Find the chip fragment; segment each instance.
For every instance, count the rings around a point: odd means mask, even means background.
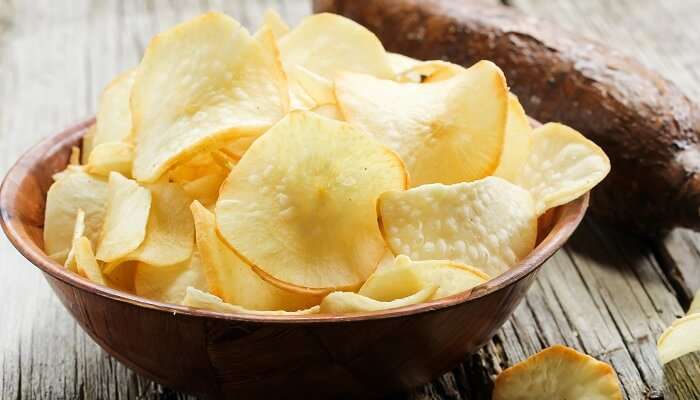
[[[357,293],[337,291],[329,294],[324,298],[320,305],[320,313],[343,314],[369,312],[385,310],[407,306],[424,302],[430,299],[436,290],[436,285],[431,285],[422,289],[411,295],[390,301],[381,301],[370,298]]]
[[[491,62],[482,61],[449,79],[431,83],[401,83],[390,80],[382,80],[368,75],[345,73],[335,80],[335,92],[338,104],[345,120],[361,128],[397,152],[405,162],[414,186],[430,183],[454,183],[479,179],[490,174],[496,169],[502,150],[507,118],[507,87],[502,71]]]
[[[71,245],[71,247],[67,255],[64,263],[64,267],[69,270],[74,272],[78,272],[75,260],[75,251],[77,244],[81,237],[83,237],[85,233],[85,213],[82,209],[78,209],[73,230]]]
[[[526,161],[514,183],[530,191],[535,201],[537,211],[539,215],[543,214],[546,210],[571,201],[586,193],[601,181],[610,172],[610,162],[605,153],[594,143],[573,129],[564,125],[556,123],[548,123],[532,131],[530,151]]]
[[[194,155],[200,150],[244,136],[255,136],[266,130],[286,112],[288,99],[287,86],[278,61],[236,21],[220,13],[210,12],[162,33],[152,40],[136,73],[131,96],[131,110],[136,144],[133,171],[133,177],[142,182],[154,182],[171,166]]]
[[[96,145],[92,150],[86,167],[88,172],[98,175],[104,176],[108,176],[111,171],[117,172],[126,177],[131,176],[131,172],[133,157],[133,145],[121,142],[110,142]]]
[[[622,394],[617,376],[611,366],[565,346],[554,345],[503,371],[496,379],[492,399],[497,400],[522,400],[567,399],[623,400]]]
[[[134,181],[126,178],[115,172],[109,174],[107,207],[97,250],[97,258],[102,261],[111,262],[122,258],[139,247],[144,240],[151,206],[151,192]]]
[[[180,304],[185,297],[187,287],[194,287],[204,290],[208,289],[204,271],[199,254],[193,251],[191,258],[181,263],[169,266],[153,266],[143,263],[137,264],[134,279],[134,290],[136,295],[167,303]]]
[[[451,260],[477,268],[493,278],[513,266],[534,248],[537,234],[537,219],[532,198],[527,191],[500,178],[488,177],[481,180],[450,185],[436,184],[425,185],[404,191],[394,191],[383,193],[380,197],[378,208],[380,212],[384,237],[393,253],[409,256],[413,260]]]
[[[492,175],[504,178],[512,182],[516,179],[528,157],[530,150],[530,144],[532,132],[528,118],[517,97],[509,92],[508,103],[508,117],[506,127],[506,132],[503,149],[498,166]]]
[[[358,287],[374,270],[384,251],[384,242],[378,227],[375,203],[380,193],[389,190],[405,189],[408,179],[400,159],[392,151],[376,142],[366,134],[347,124],[321,117],[309,112],[292,112],[254,142],[222,186],[216,208],[217,227],[224,240],[265,279],[279,286],[320,294],[338,288]]]
[[[227,303],[220,298],[210,293],[205,292],[192,287],[187,288],[185,297],[182,304],[189,307],[198,308],[210,311],[239,314],[252,314],[276,316],[280,316],[307,315],[319,313],[319,307],[318,305],[305,309],[295,311],[273,310],[251,310],[240,306]]]
[[[90,241],[87,237],[83,236],[76,243],[74,251],[76,268],[79,274],[87,278],[92,282],[101,285],[106,286],[106,283],[100,267],[94,255]]]

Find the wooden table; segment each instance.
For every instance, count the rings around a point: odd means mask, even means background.
[[[655,341],[664,328],[683,312],[700,283],[700,234],[678,229],[660,240],[639,239],[587,218],[567,247],[544,266],[525,301],[489,344],[462,365],[431,384],[395,398],[430,399],[489,399],[493,377],[502,369],[551,344],[564,343],[614,365],[628,399],[656,398],[700,399],[700,355],[689,355],[662,367],[656,359]],[[137,64],[150,36],[208,8],[224,11],[254,30],[265,8],[274,7],[293,24],[311,11],[307,0],[276,0],[178,1],[0,0],[0,176],[4,174],[17,157],[36,141],[94,113],[99,93],[112,76]],[[37,269],[24,260],[2,235],[0,242],[0,397],[4,399],[65,398],[173,399],[186,397],[140,377],[101,351],[77,326],[50,291]],[[700,2],[687,0],[574,0],[553,2],[546,0],[504,0],[508,5],[557,21],[563,26],[600,39],[622,51],[634,55],[678,83],[692,97],[700,99],[700,54],[697,50],[697,25],[700,20]]]

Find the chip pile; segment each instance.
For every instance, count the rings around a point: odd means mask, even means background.
[[[266,13],[263,25],[254,35],[225,14],[210,12],[155,36],[139,65],[117,77],[102,93],[97,121],[84,138],[82,150],[75,149],[66,170],[57,173],[47,196],[44,236],[44,251],[66,268],[94,282],[155,300],[219,312],[285,315],[363,313],[416,304],[462,293],[516,266],[536,246],[538,217],[550,209],[574,200],[594,187],[608,172],[611,165],[602,150],[573,129],[551,122],[533,130],[517,98],[509,92],[504,73],[493,62],[481,61],[468,68],[441,61],[421,61],[386,52],[377,37],[354,21],[332,14],[311,15],[291,30],[274,11]]]

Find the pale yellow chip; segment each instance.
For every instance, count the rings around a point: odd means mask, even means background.
[[[229,245],[264,278],[280,286],[320,293],[339,288],[356,288],[372,273],[383,254],[385,246],[378,227],[375,203],[379,194],[388,190],[403,190],[407,184],[407,176],[402,163],[396,154],[352,126],[307,112],[292,112],[257,140],[246,153],[222,186],[216,208],[218,230]]]
[[[92,141],[93,147],[107,143],[120,143],[129,141],[132,133],[132,116],[130,110],[130,96],[136,73],[136,69],[131,69],[116,77],[104,90],[101,96],[96,125],[95,135]]]
[[[166,266],[181,263],[187,260],[191,257],[194,247],[194,223],[189,207],[192,200],[184,190],[176,184],[164,182],[147,185],[151,195],[151,205],[147,225],[146,236],[137,249],[125,256],[122,260],[129,260],[140,261],[153,266]]]
[[[449,79],[465,70],[462,66],[448,62],[439,60],[432,60],[420,62],[402,71],[397,76],[396,80],[400,82],[429,83]]]
[[[517,97],[509,92],[508,111],[508,115],[504,145],[499,164],[493,175],[501,177],[512,182],[518,177],[529,155],[532,130],[528,118]]]
[[[97,243],[101,230],[106,208],[108,187],[107,182],[101,178],[89,174],[78,168],[69,168],[61,173],[60,177],[50,188],[47,195],[44,224],[44,249],[46,254],[57,255],[56,261],[63,265],[66,256],[72,245],[72,236],[78,210],[82,209],[85,213],[85,234],[93,243]]]
[[[255,137],[244,137],[233,141],[224,146],[220,150],[225,152],[231,157],[237,159],[239,162],[243,155],[257,138]]]
[[[333,119],[339,121],[344,121],[344,118],[342,114],[336,104],[324,104],[313,107],[310,111],[327,118]]]
[[[489,276],[495,277],[513,266],[533,249],[537,234],[537,219],[532,198],[527,191],[500,178],[488,177],[478,181],[451,185],[433,184],[422,186],[405,191],[393,191],[382,194],[378,206],[382,222],[382,230],[393,253],[407,255],[413,260],[451,260],[480,269]]]
[[[496,379],[492,399],[497,400],[533,400],[556,399],[623,400],[622,392],[615,372],[611,366],[565,346],[554,345],[503,371]]]
[[[85,213],[82,209],[78,209],[74,225],[72,237],[72,244],[70,249],[67,255],[64,263],[64,267],[69,270],[74,272],[78,272],[75,260],[75,251],[77,244],[81,237],[83,237],[85,233]]]
[[[309,307],[317,304],[322,300],[318,297],[300,294],[285,290],[271,284],[261,278],[224,243],[220,239],[216,232],[216,223],[214,215],[198,202],[193,202],[190,208],[195,221],[197,242],[197,246],[202,259],[210,291],[227,303],[238,305],[251,310],[286,310],[293,311]]]
[[[183,183],[182,186],[183,190],[193,199],[195,199],[207,206],[214,204],[218,198],[220,187],[227,175],[221,174],[209,174],[188,182]]]
[[[695,294],[694,298],[690,305],[688,310],[687,315],[690,315],[696,313],[700,313],[700,288]]]
[[[98,175],[108,176],[111,171],[117,172],[126,177],[131,176],[131,172],[133,157],[133,145],[122,142],[109,142],[96,145],[92,150],[86,167],[88,172]]]
[[[229,170],[219,165],[212,156],[212,152],[203,152],[185,162],[178,164],[169,171],[168,176],[172,181],[182,184],[201,178],[203,176],[213,174],[228,174]]]
[[[141,263],[137,265],[134,277],[134,291],[136,295],[167,303],[179,304],[184,300],[187,287],[194,287],[204,291],[208,290],[207,284],[204,271],[199,254],[193,251],[191,258],[181,263],[170,266],[159,267]]]
[[[407,297],[418,292],[428,285],[423,282],[418,274],[409,267],[401,267],[391,268],[375,271],[367,280],[358,291],[358,294],[377,300],[386,302]]]
[[[452,78],[433,83],[401,83],[358,74],[342,74],[335,82],[336,97],[341,111],[347,121],[363,129],[399,153],[406,165],[414,185],[430,183],[454,183],[479,179],[492,173],[498,165],[504,140],[507,112],[507,87],[501,70],[494,63],[482,61]]]
[[[398,53],[388,52],[386,54],[390,65],[395,75],[399,76],[403,72],[423,62],[421,61]]]
[[[610,162],[605,153],[595,144],[576,131],[564,125],[556,123],[548,123],[533,130],[530,151],[526,161],[519,175],[514,182],[520,186],[530,191],[535,201],[538,214],[543,214],[548,209],[570,202],[590,190],[604,178],[610,170]]]
[[[72,146],[71,151],[71,153],[69,159],[69,165],[79,166],[80,164],[81,156],[81,152],[80,147],[76,146]]]
[[[289,32],[289,27],[283,19],[275,10],[270,8],[265,11],[263,18],[263,27],[267,27],[273,34],[276,39],[280,38]]]
[[[97,250],[97,258],[102,261],[109,262],[120,259],[138,248],[144,240],[151,206],[151,192],[134,181],[126,178],[115,172],[109,174],[107,208]]]
[[[106,285],[106,283],[100,267],[94,255],[90,241],[87,237],[83,236],[77,242],[74,250],[76,267],[79,274],[81,274],[92,282],[101,285]]]
[[[690,353],[700,351],[700,313],[691,313],[683,317],[674,321],[662,334],[659,338],[657,344],[657,348],[660,360],[664,364]]]
[[[186,22],[156,36],[150,44],[138,69],[132,89],[131,106],[136,144],[133,171],[133,177],[142,182],[154,182],[173,165],[190,157],[208,147],[221,145],[235,138],[243,136],[255,136],[263,132],[284,115],[288,107],[287,85],[278,60],[232,18],[219,13],[211,12]]]
[[[431,299],[437,299],[461,293],[487,281],[490,277],[477,269],[455,262],[447,260],[437,260],[413,261],[404,255],[400,255],[395,258],[391,257],[391,266],[387,259],[385,266],[377,269],[363,285],[357,293],[378,300],[387,301],[402,297],[415,292],[417,288],[433,285],[438,287]]]
[[[108,272],[106,269],[107,265],[102,265],[102,271],[108,286],[119,290],[135,294],[134,283],[136,270],[139,262],[129,261],[120,264],[115,268]]]
[[[335,95],[332,81],[313,72],[300,65],[297,65],[290,68],[288,72],[290,79],[293,79],[308,95],[317,105],[328,104],[336,104]]]
[[[94,139],[96,131],[96,123],[87,128],[86,133],[82,136],[81,157],[81,164],[87,164],[88,162],[89,156],[94,146]]]
[[[339,71],[348,71],[368,74],[381,78],[390,79],[394,78],[394,73],[382,44],[372,32],[350,19],[334,14],[323,13],[308,16],[294,29],[280,39],[279,46],[285,70],[289,71],[293,67],[299,65],[327,79],[333,80]]]
[[[323,300],[320,305],[320,313],[340,314],[372,312],[402,307],[421,303],[429,300],[436,290],[436,286],[432,285],[424,288],[417,292],[409,296],[391,301],[380,301],[352,292],[342,292],[338,291],[328,294]]]
[[[227,303],[220,298],[212,294],[197,289],[193,287],[189,287],[186,292],[186,296],[182,302],[185,306],[218,312],[238,314],[251,314],[282,316],[305,315],[316,314],[320,311],[318,305],[309,308],[296,311],[272,310],[251,310],[240,306]]]

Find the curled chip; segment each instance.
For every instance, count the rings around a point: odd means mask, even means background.
[[[92,146],[95,147],[101,144],[126,142],[131,140],[132,124],[132,117],[130,109],[130,97],[136,70],[132,69],[118,76],[106,87],[101,96],[96,125],[95,135],[92,141]]]
[[[92,282],[101,285],[106,285],[106,283],[100,267],[94,255],[90,241],[87,237],[83,236],[75,244],[74,253],[76,266],[78,273],[89,279]]]
[[[216,218],[219,232],[228,244],[265,279],[281,287],[320,294],[338,288],[356,288],[372,273],[383,254],[385,245],[378,227],[375,203],[379,194],[388,190],[403,190],[407,184],[407,176],[402,163],[396,154],[353,126],[305,112],[292,112],[254,142],[222,186],[216,208]]]
[[[397,77],[397,81],[402,82],[427,83],[449,79],[458,74],[464,72],[464,67],[445,61],[433,60],[420,62],[401,72]]]
[[[420,290],[412,295],[402,298],[389,301],[380,301],[352,292],[333,292],[327,295],[320,304],[320,312],[333,314],[356,313],[378,311],[402,307],[424,302],[430,299],[436,290],[436,286],[432,285]]]
[[[528,118],[517,97],[509,92],[508,105],[508,115],[504,145],[499,164],[493,175],[503,178],[512,182],[516,179],[528,157],[530,149],[530,144],[532,132]]]
[[[306,309],[295,311],[273,310],[275,311],[250,310],[240,306],[226,303],[220,298],[209,293],[204,292],[193,287],[188,287],[182,304],[189,307],[198,308],[210,311],[229,313],[243,313],[265,315],[307,315],[319,313],[319,306],[317,305]]]
[[[78,168],[69,168],[60,173],[60,177],[48,190],[46,202],[44,225],[44,249],[47,254],[63,254],[55,260],[63,265],[66,256],[72,245],[72,236],[78,210],[82,209],[85,213],[85,230],[84,235],[89,238],[92,243],[97,243],[101,230],[106,208],[108,187],[107,182],[100,178],[89,174]]]
[[[145,238],[138,248],[125,256],[123,260],[131,260],[140,261],[153,266],[166,266],[181,263],[191,258],[194,246],[194,225],[192,215],[189,209],[191,199],[184,190],[174,183],[160,182],[147,186],[151,193],[151,205]]]
[[[88,172],[99,175],[108,176],[111,171],[117,172],[127,177],[131,176],[131,172],[133,157],[133,145],[121,142],[110,142],[96,145],[92,150],[86,167]]]
[[[513,266],[533,249],[537,234],[537,219],[532,198],[527,191],[500,178],[489,177],[478,181],[449,185],[435,184],[425,185],[405,191],[392,191],[380,195],[379,206],[383,233],[391,250],[396,254],[408,255],[412,260],[451,260],[475,267],[493,278]]]
[[[421,63],[422,61],[397,53],[387,52],[386,54],[389,62],[395,75],[399,76],[403,72]]]
[[[74,272],[78,272],[75,260],[75,251],[77,244],[81,237],[83,237],[85,232],[85,212],[80,208],[77,212],[72,236],[71,247],[66,257],[64,264],[65,268]]]
[[[479,270],[462,264],[447,260],[412,261],[406,256],[400,255],[395,258],[391,257],[391,266],[385,266],[376,270],[362,286],[357,293],[377,300],[388,301],[415,293],[420,288],[434,284],[437,288],[431,299],[437,299],[463,292],[487,281],[490,277]]]
[[[665,364],[675,359],[696,351],[700,351],[700,290],[698,290],[685,316],[676,320],[662,333],[657,342],[657,348],[661,362]]]
[[[497,400],[531,400],[554,399],[582,399],[619,400],[623,399],[620,385],[614,370],[607,364],[575,350],[561,345],[554,345],[503,371],[496,379],[492,399]]]
[[[154,182],[171,166],[194,155],[202,149],[224,143],[241,136],[255,136],[266,130],[286,112],[288,100],[286,83],[278,61],[236,21],[222,14],[210,12],[160,34],[151,42],[137,71],[132,90],[131,103],[136,144],[133,171],[133,177],[142,182]]]
[[[382,44],[376,36],[364,27],[349,19],[333,14],[322,13],[307,17],[294,29],[282,37],[279,42],[279,46],[285,70],[289,71],[296,66],[301,66],[327,79],[334,79],[338,71],[348,71],[369,74],[379,78],[392,79],[394,74]]]
[[[406,165],[413,184],[417,186],[428,183],[454,183],[479,179],[490,174],[496,169],[502,150],[507,118],[507,89],[505,79],[500,69],[494,63],[483,61],[449,79],[431,83],[401,83],[389,80],[383,80],[367,75],[344,73],[335,81],[335,92],[339,107],[345,119],[352,124],[361,128],[399,153]]]
[[[214,215],[198,202],[193,202],[190,207],[194,219],[196,230],[197,246],[201,256],[210,292],[221,298],[224,302],[240,306],[252,310],[288,310],[292,311],[306,308],[319,303],[321,298],[295,293],[279,288],[264,280],[259,276],[224,243],[220,239],[216,232],[216,224]]]
[[[194,287],[204,290],[208,289],[203,268],[199,254],[193,251],[191,258],[179,264],[161,267],[153,266],[143,263],[137,264],[134,279],[134,290],[136,295],[167,303],[180,304],[185,297],[185,292],[188,287]]]
[[[548,123],[533,130],[530,151],[527,159],[514,183],[530,191],[535,201],[537,211],[539,215],[543,214],[546,210],[576,199],[591,189],[605,177],[610,170],[610,162],[605,153],[595,144],[576,131],[564,125],[556,123]]]
[[[115,172],[109,174],[107,208],[97,250],[97,258],[102,261],[111,262],[122,258],[139,247],[144,240],[151,206],[151,192],[134,181],[126,178]]]

